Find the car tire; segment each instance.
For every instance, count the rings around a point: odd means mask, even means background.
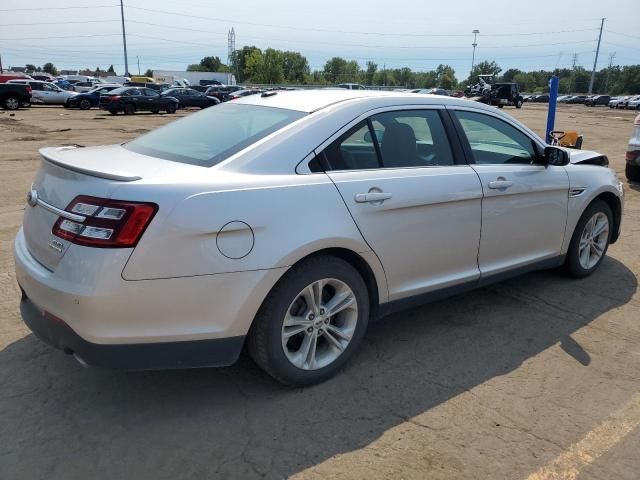
[[[87,110],[91,108],[91,102],[87,99],[82,99],[79,103],[79,108],[82,110]]]
[[[362,341],[369,321],[369,296],[366,284],[357,270],[347,262],[336,257],[323,255],[309,258],[292,267],[276,284],[263,303],[255,318],[247,339],[248,351],[256,363],[266,372],[279,382],[289,386],[297,387],[323,382],[336,374],[352,356]],[[340,295],[353,300],[348,306],[331,317],[316,305],[317,318],[310,316],[312,312],[303,296],[303,292],[310,288],[317,292],[317,286],[325,282],[322,291],[320,305],[330,305],[331,301]],[[287,317],[291,321],[299,319],[310,324],[291,323],[289,332],[285,332],[285,321]],[[335,331],[346,328],[350,331],[344,337]],[[303,351],[306,345],[314,345],[318,348],[309,347],[306,356]],[[334,342],[338,338],[340,348]],[[291,359],[297,356],[299,361]],[[294,334],[290,333],[302,328]],[[292,313],[297,308],[298,312]]]
[[[152,110],[151,108],[151,113],[155,114],[159,114],[160,110],[159,108],[153,108]]]
[[[109,112],[111,115],[116,115],[118,114],[118,110],[116,110],[112,108],[111,109],[110,107]]]
[[[625,167],[625,173],[626,177],[629,181],[636,182],[640,182],[640,166],[627,163]]]
[[[20,103],[21,103],[18,97],[13,96],[9,96],[4,99],[3,107],[8,110],[16,110],[20,107]]]
[[[521,100],[517,100],[515,106],[518,110],[519,109],[522,107],[523,103],[524,102],[520,99]]]
[[[135,114],[136,109],[134,104],[129,103],[125,105],[124,110],[125,115],[131,115]]]
[[[168,103],[165,108],[166,113],[171,114],[177,113],[176,112],[177,108],[175,103]]]
[[[569,274],[575,278],[582,278],[590,275],[596,270],[606,255],[613,230],[613,215],[611,209],[607,203],[601,200],[594,200],[585,210],[576,225],[566,257],[565,266]],[[597,230],[602,224],[606,218],[606,230],[594,236],[590,236],[592,232],[597,234]],[[599,256],[595,251],[598,246]]]

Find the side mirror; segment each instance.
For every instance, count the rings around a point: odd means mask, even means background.
[[[544,153],[543,160],[545,165],[561,166],[565,166],[570,163],[569,154],[564,150],[560,148],[552,146],[548,146],[544,149]]]

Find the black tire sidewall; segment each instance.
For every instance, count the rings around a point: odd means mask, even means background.
[[[634,182],[640,182],[640,166],[627,163],[625,167],[625,175],[628,180]]]
[[[614,224],[612,211],[608,204],[601,200],[594,200],[585,210],[579,220],[574,231],[570,245],[567,253],[566,266],[570,274],[577,278],[582,278],[588,276],[598,268],[605,257],[608,249],[613,232]],[[603,254],[596,264],[590,269],[583,268],[579,260],[579,247],[580,239],[586,224],[597,212],[602,212],[607,216],[609,224],[609,230],[607,242]]]
[[[8,110],[16,110],[20,108],[20,101],[18,97],[12,96],[10,96],[5,99],[4,103],[4,107]],[[16,101],[17,107],[13,108],[9,106],[9,102],[12,100]]]
[[[292,386],[301,386],[319,383],[335,375],[353,355],[361,343],[367,328],[369,316],[369,297],[366,284],[356,269],[345,261],[335,257],[322,256],[309,259],[293,267],[276,285],[265,301],[255,320],[250,336],[257,334],[260,329],[259,338],[252,338],[249,343],[249,351],[256,362],[280,382]],[[335,278],[346,283],[355,294],[358,306],[358,321],[351,341],[343,353],[332,363],[320,369],[311,371],[302,370],[291,364],[284,352],[281,341],[281,330],[286,312],[297,295],[305,287],[322,278]],[[265,343],[253,346],[263,350],[261,355],[251,345],[257,340]]]
[[[87,110],[91,108],[91,104],[89,100],[84,99],[80,101],[79,106],[80,109]]]
[[[126,104],[124,108],[124,113],[127,115],[133,115],[135,112],[135,106],[132,104]]]
[[[172,114],[176,112],[177,111],[177,107],[176,105],[172,103],[168,103],[166,107],[166,112],[170,114]]]

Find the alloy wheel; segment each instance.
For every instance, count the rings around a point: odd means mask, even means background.
[[[317,370],[333,363],[345,350],[351,341],[358,322],[358,308],[356,296],[347,284],[337,279],[325,278],[314,282],[299,292],[287,310],[283,323],[281,333],[282,346],[287,359],[295,366],[303,370]]]
[[[601,259],[607,246],[609,235],[609,221],[607,216],[602,212],[596,212],[585,225],[580,240],[578,251],[580,265],[587,270],[593,268]]]
[[[8,110],[15,110],[19,108],[20,104],[19,100],[14,97],[10,97],[6,99],[5,104]]]

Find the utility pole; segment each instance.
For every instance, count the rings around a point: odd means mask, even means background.
[[[227,63],[229,68],[233,70],[232,64],[234,63],[236,46],[235,39],[235,31],[233,26],[232,29],[228,31],[228,54]],[[235,66],[236,82],[239,78],[239,62],[235,61]]]
[[[477,29],[475,29],[471,32],[474,34],[474,41],[472,45],[473,49],[472,60],[470,75],[470,81],[472,80],[471,77],[474,68],[475,62],[475,54],[477,45],[477,35],[481,32]]]
[[[574,52],[572,62],[572,71],[570,79],[569,87],[569,91],[566,93],[571,93],[573,89],[573,86],[575,78],[575,72],[578,58],[578,54]]]
[[[604,16],[601,20],[601,25],[598,39],[596,52],[595,56],[594,63],[588,89],[588,94],[592,94],[593,86],[594,82],[597,63],[600,47],[603,29],[605,20]]]
[[[2,62],[1,55],[0,57],[0,74],[4,73],[3,72]]]
[[[123,0],[120,0],[121,14],[122,31],[123,43],[124,54],[125,72],[124,76],[130,76],[128,65],[127,47],[126,42],[126,37],[125,26],[124,13]]]
[[[141,75],[140,66],[139,56],[136,56],[137,62],[138,71],[138,75]]]

